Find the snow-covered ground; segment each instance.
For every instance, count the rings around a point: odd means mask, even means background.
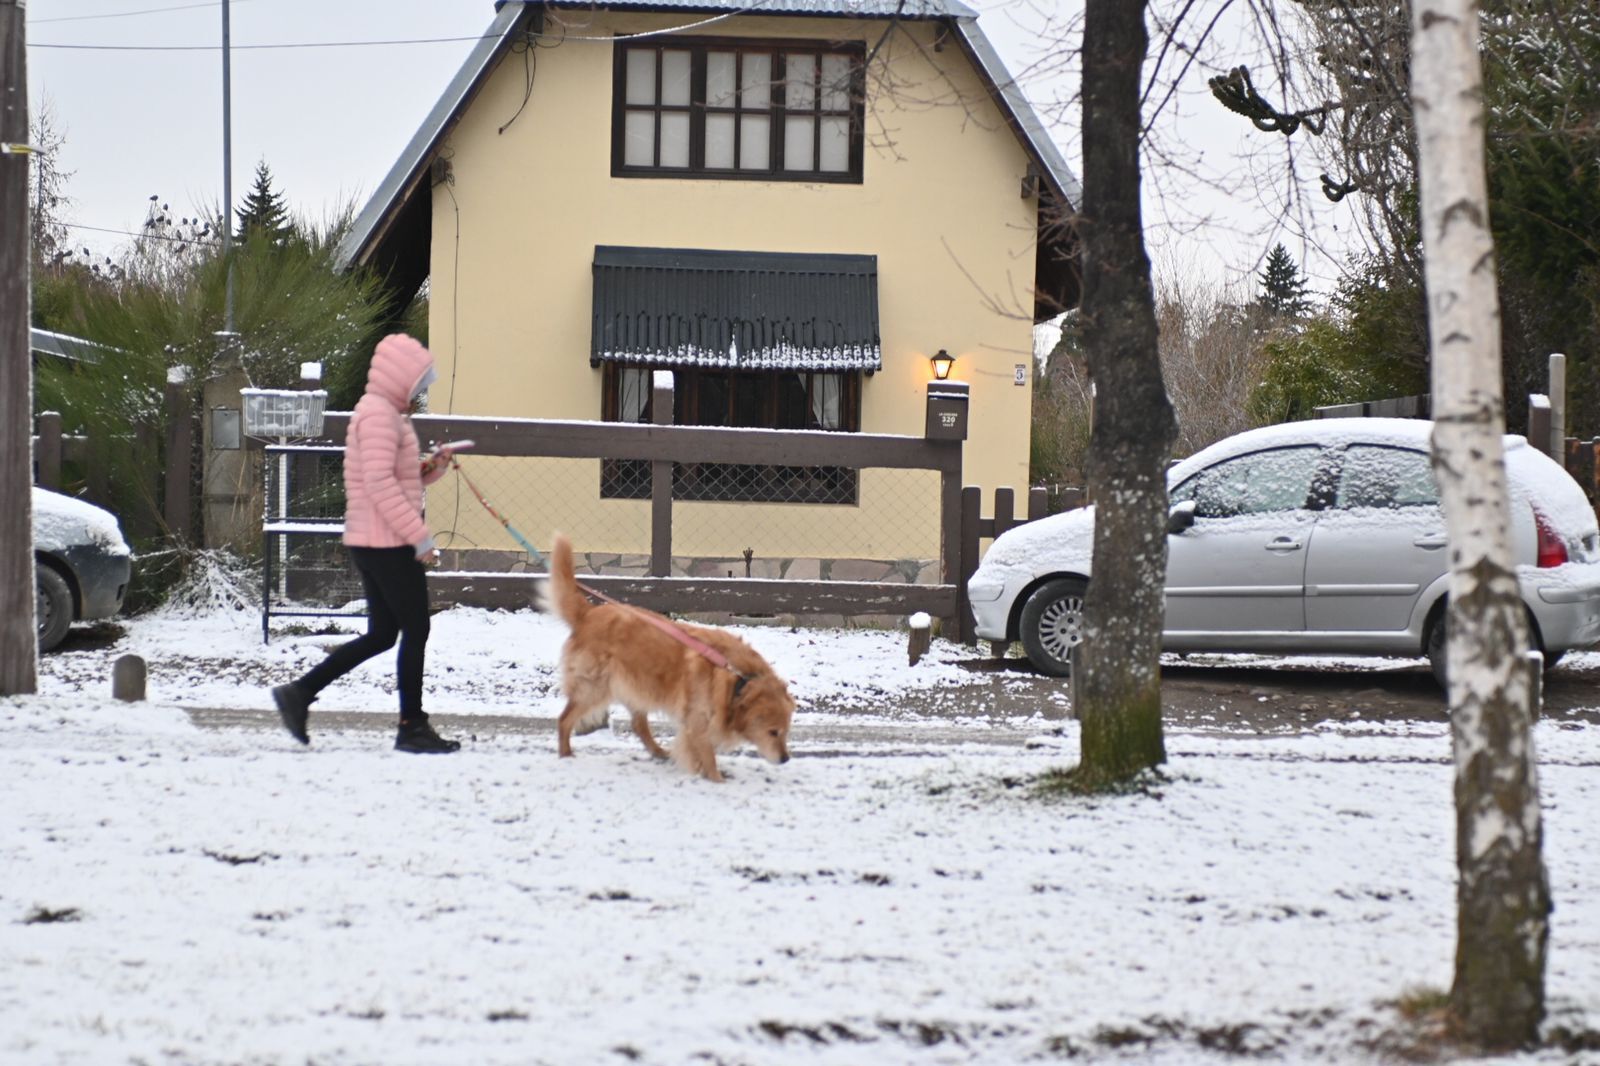
[[[1297,732],[1168,731],[1167,781],[1140,794],[1091,800],[1041,798],[1033,779],[1076,760],[1078,729],[1048,700],[1031,717],[929,713],[911,696],[972,685],[968,650],[936,641],[932,658],[908,667],[902,633],[741,628],[790,681],[802,705],[786,766],[725,754],[726,785],[713,785],[652,762],[625,729],[578,738],[576,759],[557,760],[548,722],[560,708],[553,669],[562,629],[538,615],[453,609],[434,619],[427,704],[467,744],[459,756],[414,757],[391,751],[392,656],[377,659],[326,693],[312,719],[313,747],[302,750],[266,716],[209,716],[204,709],[265,710],[268,686],[296,676],[337,638],[283,635],[264,647],[254,615],[164,613],[131,620],[114,646],[46,657],[39,696],[0,700],[0,1055],[5,1063],[1011,1063],[1067,1059],[1202,1062],[1258,1051],[1277,1061],[1369,1061],[1401,995],[1449,987],[1454,943],[1453,813],[1447,727],[1309,721]],[[1565,719],[1537,726],[1554,913],[1547,983],[1554,1027],[1600,1023],[1600,726]],[[110,661],[132,651],[150,664],[149,702],[110,700]],[[1598,1061],[1551,1049],[1524,1061]]]

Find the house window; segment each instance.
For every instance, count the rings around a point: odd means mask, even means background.
[[[860,45],[808,45],[804,43],[674,39],[666,43],[616,44],[613,101],[613,176],[862,182],[863,50]]]
[[[793,370],[769,372],[682,368],[674,370],[674,423],[684,425],[855,431],[859,430],[861,373]],[[854,505],[857,498],[857,471],[853,468],[714,463],[674,463],[673,494],[677,500],[810,503]],[[605,363],[603,416],[607,421],[651,422],[651,374],[655,368]],[[651,493],[651,463],[640,460],[607,460],[602,463],[601,493],[603,498],[648,499]]]

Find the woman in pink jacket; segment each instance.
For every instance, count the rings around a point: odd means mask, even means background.
[[[459,750],[459,742],[438,737],[421,706],[425,653],[430,628],[425,566],[437,562],[438,553],[423,516],[423,487],[443,475],[450,454],[423,462],[408,414],[436,376],[432,355],[410,336],[395,333],[378,342],[370,367],[365,392],[356,406],[347,431],[344,472],[347,501],[343,539],[363,584],[369,621],[366,633],[332,651],[325,660],[298,680],[273,688],[273,697],[287,730],[303,744],[308,744],[308,708],[322,689],[360,664],[399,643],[397,670],[400,711],[396,750],[418,753],[445,753]]]

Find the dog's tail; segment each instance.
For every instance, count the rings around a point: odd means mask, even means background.
[[[593,606],[577,587],[571,544],[563,534],[557,533],[552,538],[549,578],[538,587],[539,606],[543,610],[557,614],[574,629]]]

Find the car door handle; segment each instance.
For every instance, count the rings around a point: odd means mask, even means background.
[[[1416,547],[1431,550],[1447,546],[1447,538],[1445,534],[1434,533],[1417,537],[1413,542]]]
[[[1266,550],[1274,552],[1285,552],[1302,550],[1302,542],[1297,538],[1282,536],[1269,541],[1265,546]]]

